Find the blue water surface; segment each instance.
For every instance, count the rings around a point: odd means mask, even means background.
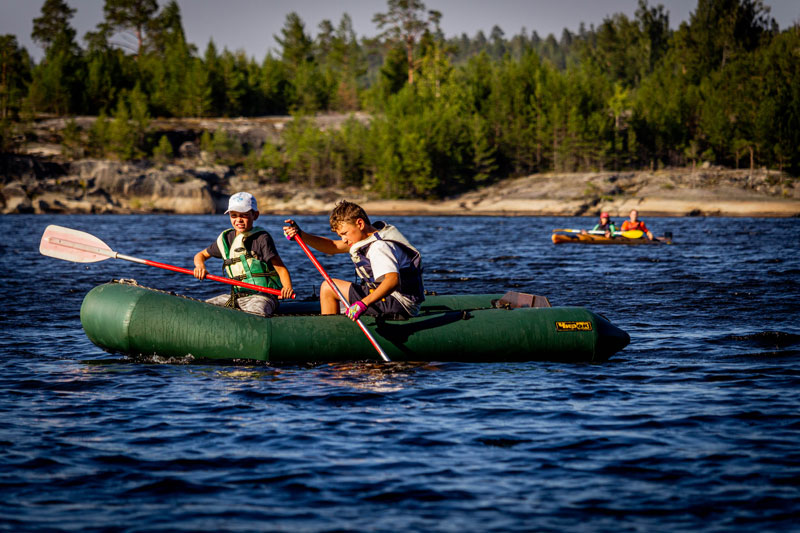
[[[84,336],[78,316],[82,297],[93,287],[112,279],[133,278],[141,284],[202,299],[227,291],[227,286],[120,260],[78,264],[39,255],[39,239],[49,223],[91,232],[121,253],[190,268],[193,254],[208,245],[228,223],[226,216],[124,215],[0,216],[0,282],[5,304],[0,311],[0,531],[632,531],[800,531],[800,219],[652,218],[646,222],[658,235],[671,230],[676,243],[662,246],[606,246],[552,245],[552,228],[588,228],[594,221],[588,218],[508,217],[390,217],[424,254],[427,288],[442,294],[520,291],[547,296],[553,305],[579,305],[601,313],[631,334],[631,344],[606,363],[350,363],[300,366],[135,360],[101,351]],[[258,221],[271,231],[301,298],[318,292],[321,278],[297,245],[281,238],[281,216],[264,216]],[[353,279],[348,257],[317,255],[333,276]],[[298,216],[304,230],[330,235],[325,216]]]

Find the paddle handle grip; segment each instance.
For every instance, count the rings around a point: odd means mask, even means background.
[[[301,237],[298,233],[293,238],[300,246],[331,288],[338,296],[341,301],[348,305],[349,303],[347,299],[336,284],[323,268]],[[357,318],[356,323],[383,360],[387,362],[391,361],[388,356],[371,333],[361,321]]]

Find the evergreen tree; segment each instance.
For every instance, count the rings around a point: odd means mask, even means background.
[[[246,78],[245,74],[239,67],[237,55],[233,54],[225,48],[220,58],[220,74],[224,90],[224,99],[222,105],[221,112],[223,116],[241,116],[243,113],[243,102],[246,92]]]
[[[379,29],[386,28],[380,36],[395,43],[402,43],[405,49],[408,69],[408,84],[414,84],[414,72],[416,68],[415,55],[415,49],[418,39],[435,24],[441,19],[441,13],[433,10],[427,11],[424,4],[421,0],[387,0],[388,12],[375,14],[373,18]]]
[[[22,107],[23,99],[27,92],[27,87],[31,78],[31,72],[30,59],[26,51],[18,46],[16,37],[12,35],[0,35],[0,121],[16,117]]]
[[[208,115],[212,108],[212,90],[209,82],[208,73],[203,63],[199,59],[193,58],[188,71],[183,93],[181,112],[182,116],[197,117],[203,117]]]
[[[273,36],[282,49],[281,57],[284,62],[289,68],[293,72],[297,70],[302,66],[314,60],[313,51],[313,43],[311,39],[305,32],[305,25],[296,12],[292,12],[287,15],[283,28],[281,30],[281,37]]]
[[[289,77],[288,69],[284,63],[268,54],[265,58],[261,66],[260,73],[261,77],[259,83],[258,88],[264,99],[264,108],[263,110],[265,114],[285,114],[288,112],[289,102],[293,100],[293,92]]]
[[[159,163],[163,164],[172,159],[174,153],[173,148],[166,135],[162,135],[157,146],[153,149],[153,158]]]
[[[501,59],[505,55],[506,51],[505,34],[499,26],[496,25],[492,27],[490,34],[491,51],[490,56],[496,59]]]
[[[104,111],[101,111],[98,117],[89,130],[88,135],[88,151],[90,156],[97,157],[104,157],[108,149],[109,139],[109,122],[107,116]]]
[[[41,16],[35,19],[31,37],[41,44],[45,52],[45,59],[33,70],[30,98],[35,110],[61,114],[82,112],[84,105],[84,88],[83,83],[85,66],[79,48],[75,42],[75,30],[68,24],[75,11],[62,0],[46,0],[42,7]]]
[[[33,20],[33,30],[31,34],[32,39],[40,44],[46,52],[56,43],[60,46],[74,46],[76,33],[69,23],[70,19],[74,16],[76,10],[65,3],[64,0],[45,0],[41,10],[41,15]]]
[[[776,37],[768,46],[754,52],[754,69],[760,76],[750,78],[755,94],[754,98],[755,132],[758,144],[765,158],[780,169],[790,171],[796,176],[800,171],[800,62],[797,57],[800,46],[800,26],[796,25]]]
[[[71,159],[77,159],[83,156],[85,152],[84,148],[85,143],[82,137],[80,128],[74,118],[70,118],[67,122],[63,131],[62,132],[61,151],[64,156]]]
[[[210,112],[216,115],[221,115],[225,100],[225,86],[222,74],[222,67],[214,40],[210,39],[207,45],[203,58],[204,69],[206,74],[210,103]]]
[[[677,34],[676,47],[681,50],[680,55],[693,83],[698,84],[701,78],[712,71],[724,66],[739,54],[754,50],[768,32],[776,31],[776,24],[769,16],[769,10],[761,0],[698,0],[697,7],[690,17],[689,24],[683,23]]]
[[[137,148],[137,132],[135,128],[131,123],[129,110],[124,98],[120,98],[111,122],[108,128],[108,151],[113,154],[123,161],[132,159],[140,154]]]

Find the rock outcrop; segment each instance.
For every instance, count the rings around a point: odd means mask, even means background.
[[[196,214],[224,212],[228,195],[240,190],[253,192],[263,213],[326,213],[340,197],[359,202],[372,213],[479,215],[595,215],[603,210],[621,217],[634,207],[648,215],[683,216],[800,216],[800,186],[797,179],[776,171],[718,169],[706,164],[698,168],[678,168],[638,172],[548,173],[508,179],[458,196],[437,201],[405,200],[384,200],[363,189],[297,188],[291,184],[269,183],[269,176],[249,174],[242,168],[215,164],[210,155],[199,149],[200,132],[221,130],[244,146],[257,150],[266,141],[278,142],[282,130],[292,117],[268,117],[253,119],[183,119],[153,120],[151,126],[168,138],[178,156],[167,165],[148,161],[126,162],[90,159],[67,161],[60,156],[59,134],[67,119],[53,119],[37,122],[36,141],[27,145],[27,155],[0,155],[0,213],[133,213],[154,212]],[[314,117],[319,127],[337,128],[351,115]],[[97,119],[77,116],[76,123],[85,130]],[[367,115],[355,114],[356,120],[367,121]]]

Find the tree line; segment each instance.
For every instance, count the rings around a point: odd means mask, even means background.
[[[151,117],[177,117],[295,115],[278,142],[245,148],[221,131],[204,133],[203,148],[232,164],[244,165],[262,180],[310,185],[362,185],[392,197],[434,197],[462,191],[504,177],[551,171],[585,171],[657,168],[707,161],[732,167],[768,166],[797,174],[800,169],[800,26],[796,23],[782,31],[761,0],[699,0],[691,18],[672,31],[665,7],[640,0],[634,18],[613,14],[597,26],[543,38],[524,29],[509,38],[496,25],[490,33],[446,38],[439,27],[443,14],[426,8],[421,0],[387,0],[386,11],[373,16],[379,35],[358,39],[346,13],[336,25],[325,19],[312,36],[297,13],[290,13],[276,38],[280,49],[258,61],[241,51],[219,50],[211,39],[202,53],[186,40],[178,4],[171,0],[159,8],[157,0],[105,0],[103,21],[79,43],[70,22],[75,11],[63,0],[45,0],[31,36],[44,50],[44,58],[36,64],[12,35],[0,35],[0,150],[13,150],[26,123],[41,115],[97,115],[93,128],[84,132],[71,121],[62,136],[66,155],[170,158],[173,148],[148,130]],[[309,117],[317,113],[367,111],[369,123],[351,119],[338,129],[320,129]]]

